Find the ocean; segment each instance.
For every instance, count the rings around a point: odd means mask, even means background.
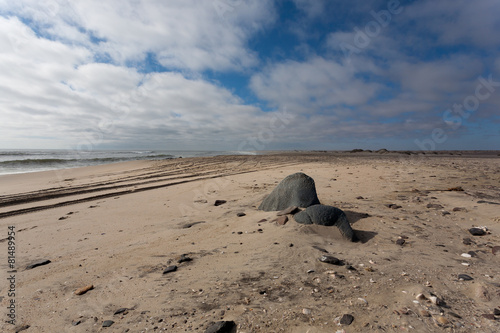
[[[84,152],[73,150],[0,150],[0,175],[23,173],[53,170],[81,167],[137,160],[160,160],[177,158],[182,157],[201,157],[206,156],[250,154],[246,152],[222,151],[176,151],[122,150],[110,151],[100,150]]]

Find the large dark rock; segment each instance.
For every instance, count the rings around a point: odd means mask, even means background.
[[[265,211],[278,211],[283,210],[291,206],[294,206],[306,208],[310,206],[320,204],[316,191],[314,180],[305,174],[300,172],[288,176],[280,182],[276,188],[264,199],[258,209]]]
[[[237,331],[237,326],[235,322],[233,321],[219,321],[208,327],[205,333],[236,333]]]
[[[340,209],[332,206],[322,205],[314,205],[309,207],[305,210],[301,212],[294,215],[295,221],[302,224],[314,224],[326,226],[337,226],[344,238],[348,239],[351,241],[355,241],[355,236],[350,224],[344,212]]]

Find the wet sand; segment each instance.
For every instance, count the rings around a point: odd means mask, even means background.
[[[16,233],[16,329],[28,324],[26,332],[204,332],[210,323],[219,320],[235,320],[239,332],[388,332],[395,331],[436,332],[496,332],[500,330],[500,317],[492,315],[500,306],[500,252],[495,255],[494,246],[500,246],[500,159],[497,152],[438,152],[434,154],[386,153],[291,152],[252,156],[225,156],[154,161],[142,161],[20,175],[0,176],[0,251],[2,278],[0,293],[3,318],[0,331],[16,331],[12,324],[6,323],[9,303],[7,227],[14,226]],[[284,177],[301,170],[315,180],[320,201],[345,211],[360,241],[353,244],[343,240],[336,228],[299,225],[292,219],[284,227],[272,222],[277,213],[258,211],[256,207]],[[343,267],[318,261],[326,252],[344,261]],[[471,236],[469,228],[486,225],[488,233],[482,236]],[[51,263],[31,269],[25,267],[38,259],[48,259]],[[351,314],[355,320],[349,325],[339,325],[340,317]],[[75,295],[75,290],[90,285],[94,288],[81,295]],[[177,265],[177,271],[163,274],[164,268]],[[102,328],[102,322],[114,320],[110,328]],[[467,274],[472,280],[459,280],[458,274]],[[125,312],[113,315],[119,308],[128,308]],[[214,206],[217,199],[227,202]]]

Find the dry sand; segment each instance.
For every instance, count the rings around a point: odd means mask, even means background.
[[[238,324],[238,332],[445,332],[500,332],[499,316],[492,317],[495,308],[500,308],[500,252],[494,255],[493,247],[500,245],[500,159],[496,153],[484,155],[439,153],[426,155],[315,152],[168,160],[159,162],[142,161],[76,169],[0,177],[0,233],[2,333],[30,326],[21,332],[203,332],[212,321],[233,320]],[[283,227],[272,222],[277,213],[257,211],[256,207],[284,177],[300,170],[315,179],[320,202],[344,209],[361,242],[353,243],[342,240],[336,228],[303,226],[292,219]],[[16,233],[16,326],[6,323],[9,303],[7,226],[14,226]],[[344,261],[347,265],[337,266],[319,262],[323,250]],[[486,225],[490,233],[483,236],[472,236],[467,229]],[[48,259],[52,263],[27,270],[25,266],[39,259]],[[351,314],[355,318],[351,325],[339,325],[339,317]],[[95,287],[82,295],[75,295],[75,290],[88,285]],[[178,265],[177,271],[162,275],[163,271],[169,265]],[[469,281],[458,280],[458,274],[466,274],[474,279]],[[101,327],[104,320],[114,320],[110,328]],[[183,253],[193,260],[177,263]],[[216,199],[226,200],[225,205],[213,206]],[[439,298],[437,306],[430,301],[433,295]],[[124,313],[113,315],[120,308],[128,308]],[[470,258],[460,256],[472,250]],[[416,300],[421,292],[427,298]],[[464,191],[449,191],[460,186]]]

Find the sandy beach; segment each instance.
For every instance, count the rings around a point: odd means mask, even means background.
[[[234,321],[240,333],[261,332],[321,333],[325,332],[500,332],[500,235],[500,158],[497,152],[447,152],[428,154],[357,152],[290,152],[251,156],[223,156],[152,161],[138,161],[56,171],[0,176],[0,233],[2,332],[204,332],[213,323],[221,320]],[[337,228],[296,224],[291,214],[286,225],[275,224],[276,212],[257,211],[258,206],[284,177],[301,171],[314,179],[320,203],[343,209],[360,241],[352,243],[341,238]],[[8,265],[8,227],[15,231],[15,274]],[[320,262],[318,258],[327,253],[343,261],[343,266]],[[8,323],[9,305],[15,300],[15,324]],[[8,277],[15,275],[15,297],[10,297]],[[485,226],[483,236],[471,235],[469,228]],[[26,267],[39,260],[51,261],[31,269]],[[86,286],[93,287],[78,296],[74,291]],[[343,315],[352,315],[352,323],[346,324]],[[174,265],[178,270],[163,274],[165,269]],[[112,320],[111,327],[103,327],[103,322]],[[225,200],[223,204],[215,206],[215,200]]]

